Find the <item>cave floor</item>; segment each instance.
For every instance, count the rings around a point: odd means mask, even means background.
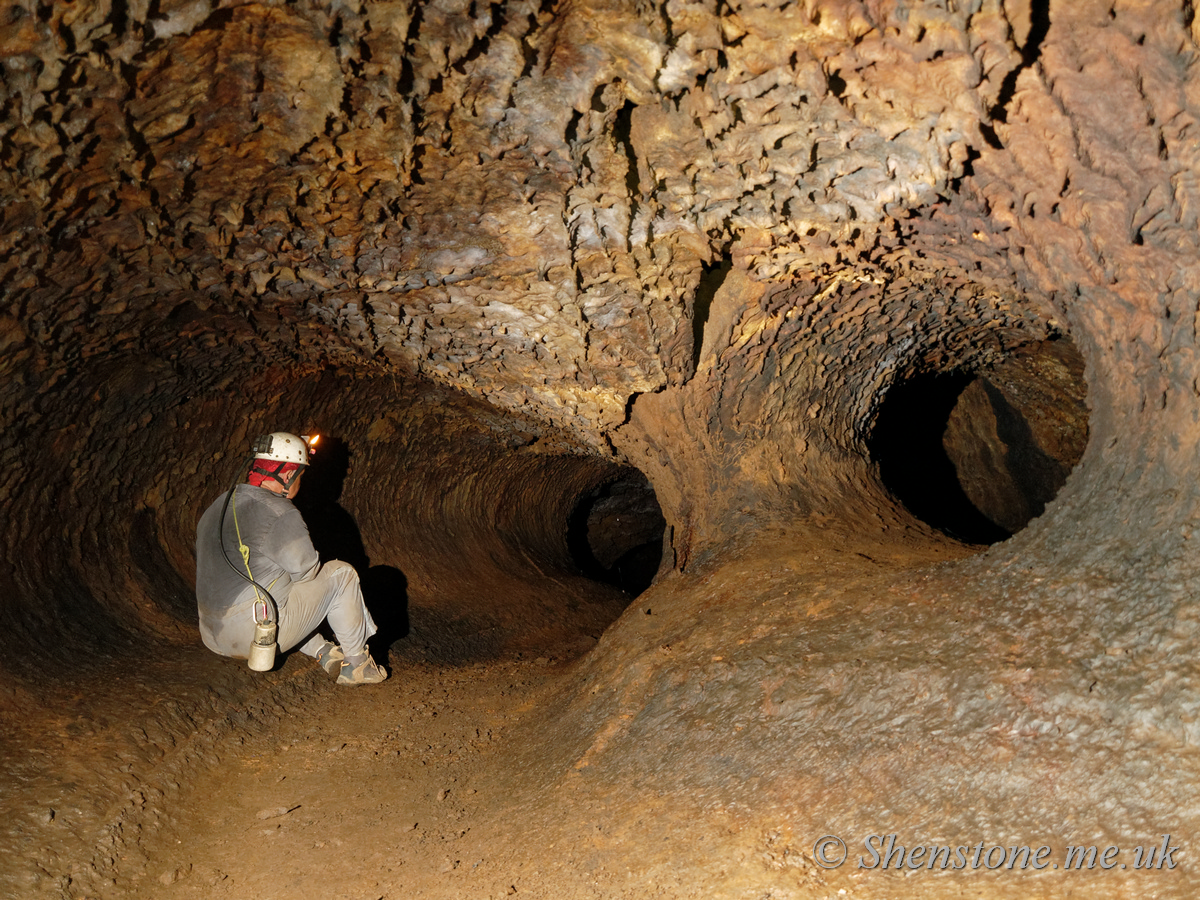
[[[156,896],[180,898],[378,898],[507,895],[509,887],[536,883],[537,857],[513,858],[514,846],[484,847],[471,834],[483,824],[495,826],[496,813],[504,808],[512,786],[497,775],[507,739],[556,681],[545,657],[450,669],[424,665],[393,667],[393,676],[382,687],[341,689],[319,673],[302,702],[290,706],[275,724],[231,748],[220,764],[186,787],[142,844],[145,861],[119,875],[114,896]],[[513,831],[519,847],[522,832],[537,825],[527,822]],[[316,668],[308,660],[288,660],[297,667]]]
[[[340,688],[312,661],[294,654],[265,676],[196,648],[179,648],[134,672],[114,661],[75,674],[35,702],[14,687],[1,748],[10,775],[0,827],[0,895],[36,898],[247,898],[279,900],[310,898],[628,898],[822,898],[1100,896],[1121,884],[1094,870],[1048,881],[1035,873],[878,873],[813,866],[811,844],[826,811],[737,802],[739,787],[713,789],[723,779],[748,778],[718,749],[715,756],[660,760],[662,789],[646,788],[651,763],[631,752],[627,782],[619,765],[593,766],[640,711],[638,677],[605,723],[565,756],[554,728],[577,702],[588,666],[605,653],[623,654],[643,634],[642,658],[676,654],[675,671],[691,669],[719,648],[666,642],[654,622],[677,605],[705,612],[736,607],[738,634],[769,635],[782,598],[802,595],[811,620],[797,652],[827,647],[804,692],[859,662],[860,648],[837,608],[921,610],[935,593],[953,590],[969,605],[973,586],[955,581],[955,567],[938,564],[966,556],[965,547],[897,544],[873,556],[849,545],[823,556],[780,544],[772,553],[730,559],[709,574],[671,579],[643,594],[589,655],[587,638],[562,633],[539,652],[452,664],[429,660],[406,638],[391,647],[389,680],[378,687]],[[775,779],[822,779],[821,765],[856,759],[862,747],[854,732],[816,734],[789,759],[776,760]],[[930,735],[926,744],[905,748],[913,766],[980,755],[978,748]],[[1013,756],[1012,768],[1067,765],[1078,749],[1043,743],[1042,757]],[[1139,896],[1178,896],[1179,881],[1166,872],[1144,876]],[[913,626],[919,629],[959,627],[949,616],[929,616]],[[987,743],[1011,755],[1018,739],[987,734]],[[885,779],[864,788],[863,802],[878,806]],[[756,714],[773,715],[770,689]],[[852,808],[859,802],[843,796],[833,806]]]

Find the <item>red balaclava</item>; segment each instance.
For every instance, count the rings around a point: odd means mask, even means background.
[[[297,463],[255,458],[247,478],[248,483],[253,486],[261,486],[266,480],[278,480],[285,488],[290,487],[294,479],[293,474],[304,467]]]

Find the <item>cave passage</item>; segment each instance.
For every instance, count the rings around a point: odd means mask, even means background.
[[[44,900],[324,896],[589,900],[596,897],[1003,897],[1037,883],[1041,897],[1096,896],[1200,896],[1188,846],[1178,871],[1078,872],[877,872],[817,865],[814,841],[888,832],[916,845],[1068,846],[1119,840],[1122,852],[1198,831],[1200,568],[1200,227],[1200,28],[1193,0],[924,2],[314,2],[22,2],[0,8],[0,633],[6,641],[0,683],[0,896]],[[354,563],[381,631],[372,649],[393,674],[382,687],[347,697],[315,662],[293,653],[262,675],[202,647],[195,608],[195,527],[257,435],[279,429],[327,437],[300,501],[321,554]]]
[[[586,536],[606,564],[598,568],[581,566],[570,534],[580,508],[607,485],[633,485],[621,494],[632,499],[616,508],[632,520],[658,515],[658,534],[663,529],[653,493],[643,476],[593,455],[583,454],[567,439],[526,420],[426,383],[405,385],[399,398],[389,395],[390,381],[350,384],[328,378],[313,387],[322,427],[328,431],[297,501],[323,558],[340,558],[355,564],[362,576],[367,603],[395,625],[380,641],[412,636],[398,652],[455,665],[556,646],[563,657],[587,648],[619,614],[629,600],[617,560],[645,539],[641,531],[607,534],[600,525],[588,526]],[[366,413],[347,401],[347,391],[368,399]],[[394,608],[407,602],[404,615]]]
[[[1041,514],[1063,485],[1082,455],[1088,433],[1082,358],[1067,337],[1024,346],[981,371],[921,372],[890,388],[882,403],[869,446],[884,484],[913,515],[956,539],[973,544],[992,544],[1012,536]]]
[[[626,467],[614,473],[614,477],[582,497],[570,517],[568,539],[574,558],[585,575],[620,588],[632,596],[640,594],[652,583],[662,561],[663,539],[666,523],[649,481],[640,470]]]

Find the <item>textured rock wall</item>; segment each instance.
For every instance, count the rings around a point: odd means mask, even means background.
[[[1165,297],[1187,295],[1189,182],[1185,11],[1164,2],[1161,15],[1088,6],[1052,11],[1053,33],[1041,11],[981,0],[958,7],[854,2],[712,5],[341,4],[10,5],[5,67],[6,364],[22,377],[98,354],[132,352],[208,369],[250,351],[267,361],[380,366],[453,385],[566,428],[602,452],[614,441],[632,458],[654,452],[626,423],[640,396],[688,389],[710,410],[721,402],[691,377],[707,359],[726,393],[757,393],[764,383],[791,410],[821,404],[812,424],[860,454],[858,440],[887,386],[914,366],[981,365],[1018,344],[1070,329],[1089,358],[1099,426],[1135,401],[1101,348],[1113,328],[1162,344]],[[1138,350],[1146,380],[1186,380],[1187,351],[1160,360]],[[811,329],[816,356],[773,343],[773,321]],[[730,268],[754,286],[721,309],[708,287]],[[697,500],[681,498],[668,513],[682,534],[717,526],[686,519]],[[1107,100],[1124,90],[1137,118],[1116,123]],[[739,445],[765,427],[746,410],[734,425]],[[792,507],[810,489],[788,475],[775,478]],[[777,377],[768,357],[783,352],[796,373]],[[838,359],[867,359],[867,370],[840,371]],[[778,456],[778,450],[752,439],[751,456]],[[913,305],[911,317],[880,310],[896,302]],[[857,316],[888,326],[869,336]],[[858,486],[863,472],[830,475]]]
[[[553,520],[607,478],[606,457],[638,466],[653,484],[668,526],[668,565],[687,574],[753,553],[757,539],[782,537],[786,546],[852,545],[874,561],[872,542],[897,540],[924,561],[944,547],[886,491],[866,450],[888,388],[921,372],[984,371],[1024,347],[1068,333],[1085,359],[1091,438],[1076,473],[1032,527],[931,586],[904,581],[915,608],[896,609],[899,646],[915,646],[964,581],[989,594],[945,656],[894,657],[879,632],[826,635],[849,656],[806,669],[799,658],[712,671],[729,685],[716,713],[751,709],[755,685],[785,675],[788,691],[845,682],[849,659],[874,663],[848,693],[809,691],[791,719],[764,715],[754,758],[784,759],[798,736],[814,737],[818,773],[838,772],[838,747],[821,756],[816,723],[831,715],[847,728],[892,729],[916,748],[1003,724],[1006,744],[902,795],[914,821],[974,790],[997,810],[1030,801],[1003,783],[1014,746],[1048,779],[1071,745],[1100,748],[1064,778],[1059,809],[1116,809],[1099,831],[1138,819],[1129,802],[1100,795],[1101,772],[1132,792],[1143,757],[1175,762],[1181,780],[1157,783],[1151,807],[1194,803],[1186,776],[1195,735],[1195,559],[1198,309],[1197,25],[1191,3],[810,0],[794,3],[394,3],[25,2],[4,6],[1,142],[0,491],[8,507],[3,617],[15,634],[62,636],[63,647],[116,647],[141,629],[188,640],[189,532],[219,463],[270,419],[330,419],[366,465],[347,482],[372,561],[405,544],[465,560],[458,536],[486,542],[498,559],[472,558],[463,575],[509,578],[519,558],[557,578],[570,552],[562,538],[510,515],[545,504]],[[670,711],[695,664],[727,639],[722,591],[708,591],[705,619],[671,603],[643,646],[628,615],[590,664],[607,689],[592,696],[583,682],[559,723],[605,773],[667,757],[653,733],[704,759],[702,724]],[[462,423],[476,421],[499,442],[485,453],[463,450],[458,426],[372,414],[425,381],[462,392]],[[792,639],[816,613],[796,604],[765,620],[746,615],[741,641]],[[394,446],[430,432],[413,486],[400,483]],[[909,697],[887,679],[901,669],[910,689],[934,681],[921,716],[897,718]],[[691,627],[698,637],[692,660],[659,650]],[[784,806],[824,796],[792,782],[776,798]],[[477,486],[450,485],[462,451],[472,462]],[[463,626],[476,634],[510,614],[498,607]],[[620,697],[629,700],[625,732],[605,724]],[[411,559],[412,579],[459,583]],[[1047,751],[1030,742],[1058,728],[1069,743]],[[371,492],[376,472],[395,492]]]

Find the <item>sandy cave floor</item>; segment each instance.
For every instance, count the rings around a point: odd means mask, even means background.
[[[1065,882],[1024,875],[906,879],[902,874],[820,870],[811,863],[811,841],[820,811],[755,808],[734,802],[714,805],[704,791],[648,790],[588,776],[587,760],[632,717],[619,709],[577,764],[564,768],[557,748],[541,745],[588,660],[586,639],[564,633],[543,650],[500,660],[437,664],[424,657],[412,635],[392,646],[390,679],[381,686],[348,689],[336,686],[314,662],[293,654],[274,672],[254,676],[242,665],[189,647],[134,672],[113,662],[80,672],[39,704],[14,689],[10,724],[0,745],[10,776],[0,837],[0,896],[40,898],[253,898],[257,900],[529,897],[564,900],[595,898],[701,897],[812,900],[822,898],[1094,896],[1097,887],[1120,888],[1105,872],[1078,872]],[[954,573],[936,562],[964,555],[952,545],[914,550],[899,543],[886,560],[846,546],[836,557],[779,550],[774,558],[735,559],[708,575],[675,579],[644,594],[612,631],[643,629],[659,653],[676,652],[655,633],[650,610],[691,602],[706,584],[708,604],[738,601],[770,609],[788,595],[809,595],[812,640],[829,627],[833,653],[854,655],[854,646],[836,649],[837,617],[826,615],[830,602],[852,608],[913,607],[920,585]],[[1140,897],[1182,897],[1174,872],[1143,877]],[[843,735],[843,750],[823,745],[819,752],[854,754],[855,736]],[[789,764],[803,774],[807,749],[798,746]]]
[[[214,771],[181,792],[178,805],[141,844],[148,860],[118,878],[119,895],[140,896],[148,885],[162,896],[185,898],[228,897],[373,897],[445,896],[448,879],[473,896],[505,895],[511,886],[535,880],[536,859],[496,863],[495,854],[467,839],[479,822],[505,802],[508,786],[495,775],[507,734],[555,682],[545,658],[452,669],[425,666],[399,667],[386,685],[370,690],[346,690],[320,680],[306,700],[289,708],[277,725],[240,741]]]

